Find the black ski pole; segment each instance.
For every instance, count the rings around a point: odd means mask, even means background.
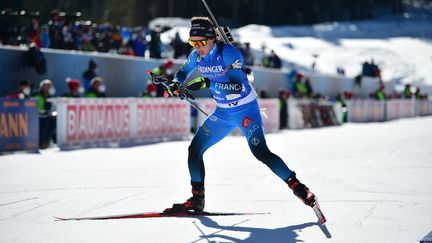
[[[217,32],[219,33],[223,40],[225,44],[231,44],[229,43],[233,42],[233,38],[230,32],[230,31],[229,27],[226,27],[227,31],[227,32],[219,25],[217,21],[209,7],[206,1],[207,0],[202,0],[203,3],[210,16],[211,19],[216,27]],[[247,75],[249,81],[252,82],[253,82],[254,78],[254,76],[251,68],[247,66],[244,66],[243,70]],[[233,65],[232,68],[235,68]],[[229,36],[227,34],[228,32]],[[230,38],[231,36],[231,40]]]
[[[218,31],[222,38],[225,43],[225,44],[229,44],[230,42],[228,37],[225,32],[222,28],[218,23],[216,19],[210,9],[206,2],[206,0],[202,0],[203,3],[210,16]]]

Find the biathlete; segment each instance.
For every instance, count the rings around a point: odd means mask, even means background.
[[[192,17],[189,43],[194,49],[168,86],[166,93],[171,96],[176,95],[183,97],[191,97],[188,90],[210,89],[217,104],[217,108],[204,122],[197,131],[189,147],[188,164],[192,188],[192,196],[183,203],[174,205],[165,211],[200,213],[204,210],[205,202],[205,191],[204,186],[205,172],[203,158],[205,151],[218,142],[236,128],[240,128],[247,140],[250,149],[255,157],[266,165],[293,190],[294,194],[307,205],[313,207],[316,201],[315,195],[303,184],[296,177],[295,172],[291,171],[280,157],[271,152],[268,148],[266,143],[260,111],[257,101],[257,96],[252,86],[248,81],[242,57],[238,49],[232,45],[219,42],[216,38],[215,29],[210,19],[206,17]],[[202,73],[200,77],[185,83],[185,81],[196,68]]]

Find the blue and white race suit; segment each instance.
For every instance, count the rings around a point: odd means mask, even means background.
[[[187,60],[176,74],[174,80],[183,83],[195,69],[199,70],[202,76],[210,80],[210,89],[217,104],[217,108],[204,122],[197,131],[189,147],[188,165],[192,183],[204,183],[205,172],[204,168],[203,155],[206,150],[221,140],[235,128],[240,128],[247,140],[249,146],[254,156],[265,164],[278,176],[284,181],[290,176],[292,172],[287,166],[282,159],[270,151],[267,147],[263,127],[260,110],[256,98],[256,94],[244,71],[243,59],[239,51],[233,46],[225,43],[221,52],[216,43],[205,57],[200,57],[196,51],[192,51]]]

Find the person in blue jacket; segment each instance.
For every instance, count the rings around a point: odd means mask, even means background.
[[[215,29],[209,18],[205,17],[192,17],[189,43],[194,49],[175,76],[166,92],[171,96],[190,97],[189,90],[195,90],[209,88],[217,104],[217,108],[204,122],[198,129],[189,147],[188,164],[191,179],[192,191],[192,197],[180,204],[175,204],[167,210],[198,212],[202,212],[204,208],[204,184],[205,172],[203,158],[205,151],[218,142],[236,128],[240,128],[246,138],[251,151],[255,157],[266,165],[281,179],[287,183],[294,193],[298,197],[307,205],[314,206],[316,200],[314,194],[296,178],[295,172],[291,171],[280,157],[270,151],[267,146],[263,128],[260,109],[257,102],[257,96],[252,86],[248,81],[242,57],[238,49],[232,45],[219,42],[216,38]],[[186,81],[189,76],[195,69],[199,70],[202,76],[190,81]]]

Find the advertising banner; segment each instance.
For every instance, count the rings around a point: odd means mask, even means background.
[[[432,115],[432,101],[430,100],[419,100],[421,101],[417,101],[416,115],[423,116]]]
[[[386,117],[386,102],[382,101],[374,100],[370,100],[357,99],[353,100],[347,100],[348,112],[348,122],[372,122],[385,121]]]
[[[66,150],[89,147],[131,146],[135,145],[170,140],[176,140],[186,138],[190,133],[190,109],[189,105],[183,101],[175,99],[153,98],[155,99],[131,98],[113,98],[91,99],[82,98],[80,99],[56,99],[58,115],[57,128],[58,145],[62,150]]]
[[[387,115],[387,120],[392,120],[402,118],[414,117],[415,115],[415,105],[416,101],[414,100],[388,100],[386,109]]]
[[[39,120],[37,108],[37,101],[28,99],[0,99],[0,152],[23,150],[34,152],[38,152],[39,144]]]

